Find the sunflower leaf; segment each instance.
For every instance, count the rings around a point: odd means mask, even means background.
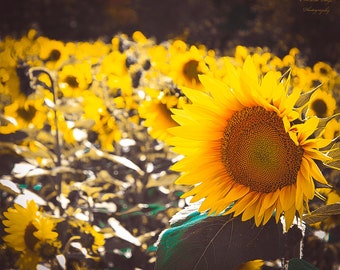
[[[339,136],[334,139],[333,140],[331,144],[330,149],[326,149],[328,150],[327,155],[333,159],[329,160],[328,160],[324,162],[325,165],[331,168],[335,169],[340,170],[340,140],[339,142],[340,137]]]
[[[304,215],[303,218],[302,218],[305,223],[309,225],[314,224],[318,222],[322,221],[330,216],[335,215],[339,215],[340,213],[340,202],[332,204],[331,204],[319,207],[319,208],[313,211],[309,214]]]
[[[328,117],[322,118],[319,119],[319,123],[317,129],[314,133],[314,134],[316,137],[320,135],[320,134],[325,128],[329,121],[340,116],[340,113],[336,114],[335,114]]]
[[[294,258],[290,260],[289,261],[288,266],[288,270],[317,270],[317,268],[308,262],[302,259]]]
[[[0,190],[7,192],[11,194],[17,195],[21,193],[21,191],[17,184],[8,179],[0,179]]]
[[[300,96],[295,105],[296,108],[299,108],[305,106],[309,101],[312,95],[320,86],[318,86],[313,89],[300,95]]]
[[[180,222],[176,222],[168,229],[161,233],[156,255],[156,270],[179,269],[233,269],[237,266],[245,262],[257,259],[268,260],[275,260],[282,257],[298,257],[301,235],[294,237],[297,235],[295,230],[293,238],[297,239],[293,245],[288,245],[285,240],[288,235],[291,239],[290,230],[284,235],[281,223],[276,224],[273,217],[265,226],[260,227],[256,227],[253,220],[242,221],[240,217],[222,216],[211,217],[197,212],[193,212]],[[289,249],[291,254],[284,253]]]

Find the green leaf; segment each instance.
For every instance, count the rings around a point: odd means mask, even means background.
[[[271,218],[265,226],[256,227],[253,220],[242,221],[240,217],[222,216],[211,217],[194,211],[183,220],[173,223],[172,227],[162,232],[160,238],[156,255],[156,263],[155,270],[196,269],[231,269],[245,262],[257,259],[268,260],[275,260],[284,256],[287,249],[292,250],[293,246],[287,246],[285,238],[288,233],[284,234],[281,223],[276,224],[274,218]],[[292,257],[299,257],[299,248],[297,248]]]
[[[288,270],[319,270],[315,266],[304,260],[303,259],[293,258],[294,259],[290,259],[288,265]]]
[[[340,213],[340,202],[332,204],[331,204],[319,207],[319,208],[311,212],[311,214],[304,215],[303,218],[302,218],[305,223],[309,225],[314,224],[318,222],[322,221],[330,216],[335,215],[339,215]]]

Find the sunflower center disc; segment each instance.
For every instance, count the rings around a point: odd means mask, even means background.
[[[222,142],[222,159],[228,172],[234,181],[240,184],[250,187],[253,191],[269,193],[288,185],[295,183],[297,178],[297,174],[300,168],[303,154],[303,149],[295,145],[284,128],[282,119],[274,112],[267,111],[261,107],[258,106],[250,108],[245,108],[240,111],[235,113],[228,122]]]
[[[312,106],[311,106],[314,111],[319,118],[321,118],[326,117],[327,113],[327,105],[324,100],[319,99],[317,99],[313,101]]]

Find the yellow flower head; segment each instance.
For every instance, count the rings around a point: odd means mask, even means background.
[[[24,251],[26,250],[35,251],[38,246],[45,242],[56,243],[58,242],[57,238],[58,234],[54,231],[55,223],[52,219],[48,217],[43,215],[38,209],[38,207],[35,202],[32,200],[27,203],[26,209],[19,204],[14,204],[14,208],[9,208],[4,214],[6,219],[1,222],[6,226],[5,231],[7,234],[3,238],[7,245],[13,248],[18,251]]]
[[[143,101],[141,105],[138,110],[140,117],[146,119],[143,123],[144,127],[148,127],[148,131],[151,137],[161,140],[165,140],[172,135],[168,132],[168,128],[173,127],[179,125],[172,119],[171,114],[172,116],[171,108],[181,108],[182,104],[186,103],[186,98],[178,91],[167,89],[163,91],[156,90],[154,89],[146,88],[146,92],[150,95],[150,99]]]
[[[41,60],[45,62],[45,66],[49,69],[57,70],[58,69],[67,62],[72,52],[70,47],[66,45],[61,41],[57,40],[53,40],[46,37],[38,37],[36,41],[40,49],[39,56]]]
[[[59,73],[59,86],[65,97],[79,97],[82,93],[83,90],[87,89],[92,81],[91,65],[86,62],[82,62],[78,63],[65,65]]]
[[[168,75],[172,78],[175,84],[200,89],[202,88],[198,76],[201,74],[205,74],[209,73],[209,69],[205,61],[205,59],[207,52],[204,48],[200,48],[195,46],[191,46],[188,50],[184,50],[186,44],[178,40],[173,43],[170,49],[171,56],[169,60],[171,68]],[[179,46],[178,43],[183,44],[183,46]]]
[[[81,240],[82,245],[89,251],[96,253],[98,252],[98,248],[102,246],[104,246],[105,242],[104,234],[103,234],[99,232],[92,226],[88,222],[80,220],[69,220],[70,225],[74,227],[75,228],[79,229]]]
[[[290,93],[290,79],[282,80],[277,72],[268,72],[261,80],[251,57],[247,57],[242,68],[236,69],[231,63],[227,67],[227,75],[224,83],[207,76],[200,76],[200,80],[208,93],[186,88],[182,90],[192,103],[183,105],[183,110],[174,110],[174,118],[180,126],[168,129],[175,136],[167,141],[174,146],[174,151],[185,156],[171,169],[184,173],[177,179],[176,184],[193,186],[191,190],[185,193],[184,197],[192,196],[192,202],[204,199],[199,209],[213,215],[234,213],[234,217],[242,214],[242,221],[254,217],[256,225],[266,224],[276,210],[276,222],[284,214],[286,224],[288,229],[297,213],[301,217],[308,200],[313,199],[315,190],[314,180],[323,183],[327,183],[314,160],[325,161],[330,158],[317,149],[327,146],[331,141],[313,136],[319,124],[319,118],[299,119],[300,115],[295,107],[299,100],[300,91],[295,88]],[[230,206],[229,210],[225,211]]]
[[[336,101],[334,97],[330,94],[326,92],[319,89],[312,95],[312,96],[309,103],[309,109],[307,113],[309,115],[315,115],[320,118],[322,118],[333,115],[334,112],[336,108]]]
[[[24,95],[20,95],[15,102],[9,105],[4,108],[4,114],[7,116],[12,117],[16,120],[18,129],[23,128],[32,128],[34,127],[38,129],[42,129],[46,120],[46,114],[48,109],[45,105],[43,99],[39,97],[38,98],[30,97],[26,98]]]

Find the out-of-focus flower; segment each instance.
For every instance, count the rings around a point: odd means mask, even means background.
[[[78,63],[65,65],[58,74],[59,78],[59,86],[61,90],[65,97],[77,97],[81,96],[81,92],[86,89],[88,89],[89,85],[92,83],[92,79],[91,66],[88,62],[80,62]]]
[[[34,99],[36,98],[25,98],[24,96],[20,96],[16,101],[9,105],[4,108],[4,114],[11,117],[15,119],[17,123],[17,129],[32,128],[42,129],[46,120],[46,116],[48,108],[44,104],[44,100],[40,98]]]
[[[26,208],[14,203],[14,208],[9,208],[4,213],[5,219],[1,222],[6,226],[5,231],[7,234],[3,238],[7,245],[18,251],[33,252],[37,254],[41,259],[48,246],[55,250],[60,247],[60,243],[57,238],[58,237],[58,233],[54,231],[56,223],[54,219],[44,215],[40,212],[36,203],[33,200],[28,202]],[[40,249],[44,246],[44,250]],[[56,255],[55,251],[52,255]]]
[[[313,70],[314,74],[313,79],[321,82],[322,84],[321,86],[323,90],[327,91],[331,91],[334,87],[335,82],[338,75],[336,71],[332,69],[332,67],[328,64],[324,62],[318,62],[313,66]]]
[[[87,61],[92,65],[98,64],[110,51],[111,49],[109,45],[104,42],[100,40],[96,41],[92,43],[88,42],[79,42],[75,44],[74,54],[74,58],[78,61],[83,61],[87,62]]]
[[[199,210],[213,215],[234,213],[235,216],[242,214],[242,221],[254,217],[256,225],[266,224],[275,211],[276,221],[284,214],[287,229],[290,227],[296,214],[301,217],[304,209],[315,192],[314,180],[323,183],[327,182],[314,160],[325,161],[331,159],[318,149],[327,146],[331,141],[311,135],[318,129],[319,119],[315,117],[305,118],[301,124],[294,121],[301,117],[295,107],[301,92],[296,88],[290,93],[290,82],[289,77],[283,82],[277,72],[268,72],[261,80],[251,57],[247,57],[241,70],[229,64],[227,68],[226,84],[207,76],[200,76],[201,81],[208,93],[187,88],[183,89],[184,94],[191,100],[192,104],[183,105],[183,110],[174,110],[174,118],[181,126],[168,129],[175,137],[169,139],[168,143],[174,146],[173,150],[185,157],[171,168],[183,173],[175,183],[193,186],[191,190],[185,193],[185,197],[193,196],[192,202],[204,199]],[[229,210],[225,211],[230,206]]]
[[[162,91],[156,90],[157,89],[146,88],[146,92],[148,95],[149,99],[143,101],[141,105],[138,110],[140,118],[144,119],[143,124],[147,128],[150,135],[154,138],[164,141],[169,137],[172,136],[168,131],[168,128],[177,126],[178,124],[172,118],[172,114],[171,109],[176,108],[182,108],[183,104],[187,102],[187,100],[178,88],[177,90],[166,89]]]
[[[99,232],[92,226],[87,222],[82,220],[69,220],[70,225],[79,231],[81,239],[80,241],[81,241],[82,246],[86,248],[91,254],[96,253],[94,254],[98,253],[98,249],[101,247],[105,244],[105,239],[103,234]],[[75,232],[76,235],[79,232]]]
[[[318,89],[316,92],[314,92],[311,98],[308,106],[309,110],[307,111],[307,115],[315,115],[320,118],[325,118],[325,117],[333,115],[334,112],[336,108],[336,101],[332,95],[324,91]]]
[[[39,56],[42,61],[43,61],[46,67],[47,68],[51,70],[57,70],[62,67],[62,65],[66,64],[72,52],[71,50],[72,46],[68,46],[64,44],[64,42],[57,40],[53,40],[46,37],[38,37],[36,41],[39,46],[40,50],[39,51]]]
[[[93,131],[97,134],[97,138],[98,142],[103,150],[112,151],[114,150],[114,142],[121,140],[121,132],[118,127],[114,116],[110,114],[104,102],[104,100],[98,97],[89,91],[85,91],[83,96],[83,100],[82,104],[84,111],[83,115],[84,119],[88,119],[93,120],[93,125],[91,129]]]
[[[114,151],[114,142],[120,141],[121,137],[121,131],[120,131],[118,126],[117,126],[115,118],[108,111],[104,111],[100,116],[100,120],[93,126],[92,130],[96,132],[98,136],[98,140],[100,144],[102,149],[108,151]]]
[[[197,89],[202,89],[201,83],[198,78],[198,75],[203,74],[208,74],[210,70],[209,69],[205,61],[205,57],[207,53],[206,48],[202,47],[191,46],[188,50],[187,45],[184,41],[176,40],[170,45],[169,52],[170,56],[169,61],[170,68],[168,76],[171,77],[176,85],[183,86],[191,87]]]

